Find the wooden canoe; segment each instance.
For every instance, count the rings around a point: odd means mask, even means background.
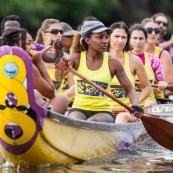
[[[173,104],[169,104],[171,103],[167,104],[162,104],[154,105],[148,108],[147,109],[147,113],[154,116],[169,117],[173,117]]]
[[[96,122],[91,122],[73,119],[66,116],[45,109],[36,104],[34,97],[32,74],[32,63],[27,53],[23,50],[17,47],[2,46],[4,47],[0,47],[0,92],[0,152],[3,158],[9,163],[15,166],[23,165],[30,166],[35,166],[55,164],[71,164],[90,159],[100,157],[104,155],[124,148],[140,142],[149,137],[142,123],[140,122],[124,124],[120,124]]]

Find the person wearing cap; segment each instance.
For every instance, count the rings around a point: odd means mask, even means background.
[[[73,29],[68,23],[62,22],[61,21],[61,25],[64,32],[63,33],[61,41],[63,45],[63,49],[62,47],[63,52],[68,53],[66,54],[70,54],[70,48],[72,44],[73,38],[73,36],[78,32],[74,30]],[[61,92],[65,93],[70,87],[74,85],[74,83],[73,74],[69,72],[64,78],[61,83],[60,86],[60,90],[59,88],[60,92]],[[67,95],[69,98],[69,106],[70,108],[73,102],[74,98],[75,97],[71,97],[71,93],[69,97],[68,93]]]
[[[72,44],[73,38],[73,36],[78,32],[74,30],[73,29],[69,24],[68,24],[64,22],[61,22],[62,27],[64,32],[63,31],[63,36],[61,42],[62,40],[63,46],[63,51],[67,53],[68,55],[70,52],[70,48]]]
[[[75,35],[73,39],[73,45],[72,43],[70,58],[63,57],[57,65],[56,68],[56,77],[59,78],[61,77],[62,73],[61,71],[68,70],[69,66],[75,69],[81,74],[103,88],[108,91],[109,89],[109,85],[111,82],[113,77],[116,75],[121,84],[125,89],[131,101],[132,105],[139,105],[139,99],[137,94],[135,90],[131,84],[128,78],[120,61],[117,59],[110,56],[107,51],[108,46],[109,36],[111,34],[112,30],[99,21],[91,21],[86,23],[81,27],[81,32]],[[95,88],[91,86],[77,76],[74,76],[75,84],[75,97],[72,108],[69,112],[68,116],[72,118],[80,119],[90,121],[106,122],[110,123],[114,123],[114,117],[111,111],[109,103],[110,98],[106,96],[101,92]],[[135,109],[135,113],[140,116],[141,110]]]

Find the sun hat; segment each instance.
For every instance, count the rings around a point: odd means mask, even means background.
[[[107,33],[110,34],[112,33],[112,29],[107,27],[105,27],[105,26],[102,22],[98,21],[88,21],[86,22],[85,22],[81,29],[81,35],[80,42],[82,45],[82,40],[88,35],[92,33],[99,33],[105,31],[109,32]]]
[[[73,30],[73,28],[68,24],[64,22],[61,22],[61,26],[62,26],[64,33],[63,31],[63,36],[71,36],[75,35],[77,31]]]

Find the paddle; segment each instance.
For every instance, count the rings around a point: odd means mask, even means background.
[[[173,85],[167,85],[166,89],[172,91],[173,91]],[[151,84],[152,87],[158,88],[158,84]],[[135,82],[136,85],[140,85],[140,82]]]
[[[146,114],[143,114],[140,118],[145,128],[148,133],[157,143],[166,148],[173,151],[173,124],[169,122],[159,118],[150,116]],[[71,67],[69,67],[69,71],[70,71],[75,75],[79,77],[85,81],[87,83],[91,85],[118,103],[124,107],[132,113],[133,113],[136,111],[130,107],[105,90],[99,86],[79,73]]]

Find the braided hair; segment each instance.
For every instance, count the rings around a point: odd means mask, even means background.
[[[17,46],[22,47],[25,51],[26,49],[26,40],[27,32],[26,30],[21,28],[21,29],[19,28],[17,29],[13,29],[5,31],[3,35],[2,34],[1,42],[1,46],[5,45],[12,46]],[[21,42],[21,46],[20,44]]]

